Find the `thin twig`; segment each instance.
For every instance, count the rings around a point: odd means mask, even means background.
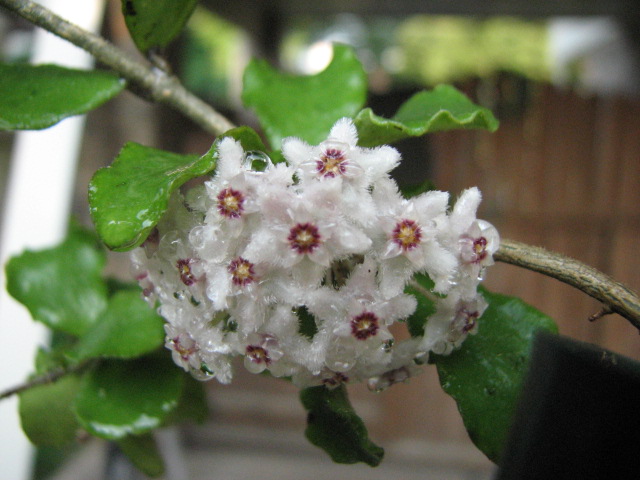
[[[494,258],[499,261],[511,264],[547,275],[575,287],[604,304],[605,308],[622,316],[640,331],[640,297],[626,286],[612,279],[607,275],[590,266],[569,257],[537,247],[510,240],[503,239],[499,250],[494,254]]]
[[[0,0],[0,5],[38,26],[68,41],[91,54],[100,62],[109,67],[129,82],[128,88],[135,93],[143,92],[150,100],[173,107],[209,133],[217,136],[235,127],[228,119],[185,89],[178,79],[131,56],[106,40],[71,23],[31,0]]]
[[[90,364],[94,362],[90,360],[68,367],[60,367],[52,370],[42,375],[33,378],[21,384],[6,390],[0,393],[0,400],[5,399],[41,385],[54,383],[67,375],[76,373],[86,368]]]
[[[589,322],[594,322],[598,320],[607,315],[614,313],[608,306],[603,306],[599,311],[595,313],[588,317]]]

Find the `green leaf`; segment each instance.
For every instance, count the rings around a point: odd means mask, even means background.
[[[177,407],[167,418],[164,423],[165,425],[179,423],[186,421],[193,421],[197,423],[203,423],[208,417],[209,411],[204,383],[197,380],[185,372],[183,375],[184,379],[182,393]]]
[[[32,443],[38,445],[60,447],[73,442],[80,427],[72,410],[71,406],[79,388],[81,378],[76,375],[67,375],[55,382],[35,387],[21,393],[19,397],[19,412],[23,430]]]
[[[401,194],[407,199],[412,198],[426,192],[436,190],[435,184],[430,180],[428,179],[420,183],[403,185],[399,186]]]
[[[135,467],[148,476],[153,477],[157,477],[163,474],[165,469],[163,459],[159,451],[155,440],[152,434],[148,433],[143,435],[128,436],[118,441],[117,443],[121,450],[131,461]]]
[[[390,120],[374,114],[370,108],[366,108],[358,113],[354,121],[359,133],[359,145],[369,147],[392,143],[410,137],[415,137],[434,132],[455,129],[486,129],[494,132],[498,127],[498,122],[490,110],[476,105],[452,86],[440,85],[431,90],[417,93],[401,106],[396,114]]]
[[[471,439],[488,458],[497,463],[506,440],[526,370],[535,334],[541,330],[557,333],[557,328],[553,320],[517,298],[492,293],[482,290],[483,295],[490,305],[479,320],[479,330],[477,334],[468,338],[460,349],[447,356],[434,357],[443,389],[456,400],[461,415]]]
[[[162,318],[142,299],[139,290],[123,290],[116,293],[110,298],[106,311],[80,340],[70,356],[78,361],[94,357],[134,358],[151,352],[163,344],[165,338]]]
[[[343,45],[334,45],[332,62],[324,71],[312,76],[295,76],[279,72],[263,61],[252,61],[245,70],[242,98],[246,106],[255,109],[271,145],[275,149],[279,149],[283,137],[296,136],[312,144],[318,143],[325,139],[334,123],[342,117],[353,117],[362,107],[366,99],[367,89],[367,80],[366,75],[353,50]]]
[[[89,197],[90,209],[98,234],[109,248],[118,251],[130,250],[143,242],[167,209],[169,198],[172,192],[188,180],[205,174],[215,168],[216,157],[210,153],[200,157],[192,155],[180,155],[132,143],[127,143],[112,165],[98,170],[91,180],[89,188]]]
[[[155,355],[133,360],[109,360],[102,363],[94,370],[85,375],[75,403],[77,418],[87,431],[96,436],[108,439],[119,440],[127,436],[145,433],[160,426],[177,405],[182,391],[183,375],[180,369],[173,363],[168,355]]]
[[[298,319],[298,332],[305,337],[311,341],[315,335],[318,331],[318,329],[315,317],[311,314],[305,306],[301,306],[293,310]]]
[[[181,31],[196,7],[198,0],[121,0],[123,13],[127,27],[138,49],[144,53],[151,49],[166,47]]]
[[[9,261],[6,266],[7,289],[12,296],[27,307],[34,319],[43,323],[53,329],[77,336],[83,335],[104,311],[107,304],[107,287],[101,276],[106,260],[105,252],[97,246],[96,238],[91,234],[73,226],[67,239],[57,247],[39,251],[27,251]]]
[[[435,304],[424,292],[431,292],[434,287],[434,283],[426,274],[415,274],[413,280],[418,284],[409,283],[405,289],[406,294],[412,295],[416,298],[417,304],[416,309],[413,314],[406,319],[408,330],[412,337],[419,337],[424,335],[424,329],[428,319],[436,311]]]
[[[384,450],[369,440],[367,430],[362,421],[353,410],[348,398],[346,389],[343,385],[331,391],[323,386],[309,388],[302,390],[300,395],[304,408],[308,411],[307,424],[305,435],[310,442],[326,451],[336,463],[352,464],[359,462],[364,462],[371,466],[377,466],[381,461],[384,454]]]
[[[52,65],[0,64],[0,130],[23,130],[47,128],[68,117],[84,113],[96,108],[122,91],[125,85],[125,81],[108,72],[78,70]]]

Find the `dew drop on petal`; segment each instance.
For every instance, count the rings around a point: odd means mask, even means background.
[[[269,156],[265,153],[257,150],[253,150],[245,153],[242,164],[244,169],[249,171],[256,172],[263,172],[272,168],[273,167],[273,163]]]

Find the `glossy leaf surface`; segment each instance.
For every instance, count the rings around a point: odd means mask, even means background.
[[[298,137],[312,144],[318,143],[325,139],[334,123],[342,117],[353,117],[362,107],[366,99],[367,89],[367,77],[352,49],[342,45],[334,45],[333,60],[325,70],[315,75],[307,76],[295,76],[277,71],[264,61],[254,61],[249,64],[244,73],[244,87],[242,97],[246,106],[253,108],[258,116],[273,149],[280,150],[282,138],[292,136]]]
[[[89,191],[90,209],[98,234],[109,248],[118,251],[130,250],[143,242],[166,210],[171,193],[185,182],[210,171],[215,167],[215,157],[209,154],[199,157],[192,155],[181,155],[132,143],[127,143],[111,166],[98,170],[91,180]]]
[[[151,49],[165,47],[177,37],[190,17],[199,0],[121,0],[123,13],[127,27],[138,49],[144,53]]]
[[[438,370],[441,384],[444,390],[455,399],[467,430],[473,442],[488,458],[497,463],[506,440],[526,370],[535,334],[541,330],[557,333],[557,328],[553,320],[517,298],[481,291],[490,305],[480,319],[478,333],[466,339],[461,348],[448,356],[437,356],[433,358]]]
[[[359,145],[366,147],[388,144],[407,138],[420,136],[428,133],[456,129],[485,129],[494,132],[498,127],[498,122],[490,110],[474,104],[463,94],[453,87],[446,85],[440,85],[431,90],[417,93],[401,106],[395,115],[390,120],[376,115],[369,107],[359,112],[354,121],[359,133]]]
[[[43,323],[53,329],[77,336],[82,336],[95,322],[107,306],[107,287],[101,276],[106,261],[105,252],[97,246],[97,239],[91,234],[74,227],[65,241],[57,247],[38,251],[27,251],[9,261],[6,266],[7,282],[7,289],[12,296],[27,307],[34,319]]]
[[[80,427],[72,410],[71,406],[79,388],[80,378],[76,375],[67,375],[56,382],[34,387],[20,394],[19,411],[22,428],[31,442],[37,445],[59,447],[66,445],[74,441]]]
[[[72,355],[74,359],[81,360],[96,357],[134,358],[150,352],[161,346],[164,341],[164,335],[163,320],[141,297],[139,290],[122,290],[111,297],[106,310],[84,336],[79,341]]]
[[[171,412],[176,408],[182,392],[183,374],[167,355],[155,355],[133,360],[116,360],[104,361],[94,370],[85,375],[76,400],[76,413],[82,426],[92,434],[106,439],[119,440],[127,436],[145,433],[159,427]]]
[[[0,64],[0,130],[33,130],[47,128],[68,117],[85,113],[101,105],[121,92],[126,83],[118,77],[108,72],[71,69],[53,65]]]
[[[343,386],[330,390],[322,386],[305,389],[301,391],[301,398],[304,408],[308,411],[307,424],[305,435],[310,442],[326,451],[336,463],[352,464],[359,462],[364,462],[371,466],[377,466],[383,458],[384,450],[370,440],[365,426],[353,409],[348,398],[346,388]]]

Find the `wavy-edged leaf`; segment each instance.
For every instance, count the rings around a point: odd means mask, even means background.
[[[342,117],[353,117],[362,107],[366,99],[367,89],[367,80],[365,72],[352,49],[343,45],[336,44],[333,48],[333,60],[325,70],[313,76],[296,76],[277,71],[264,61],[252,61],[246,68],[243,79],[244,83],[242,98],[246,106],[254,109],[260,120],[272,148],[279,149],[283,138],[291,136],[298,137],[312,144],[318,143],[325,139],[334,123]]]
[[[199,0],[121,0],[123,13],[127,27],[139,51],[146,52],[154,48],[164,48],[177,37],[192,14]]]
[[[193,155],[181,155],[132,143],[127,143],[111,166],[98,170],[91,180],[89,188],[89,199],[91,215],[99,235],[108,247],[117,251],[125,251],[133,248],[142,243],[166,211],[171,193],[185,182],[213,170],[216,162],[215,155],[208,154],[201,157]]]
[[[76,415],[81,425],[91,434],[105,439],[120,440],[129,435],[143,434],[159,427],[176,407],[181,396],[183,384],[183,375],[168,356],[153,355],[133,360],[105,360],[92,371],[85,375],[75,402]]]
[[[354,120],[359,136],[359,145],[369,147],[392,143],[406,138],[421,136],[428,133],[456,129],[485,129],[494,132],[498,127],[498,122],[490,110],[476,105],[463,94],[453,87],[448,85],[440,85],[431,90],[417,93],[404,103],[393,117],[389,119],[375,115],[371,109],[367,108],[359,112]]]
[[[165,470],[164,461],[158,448],[156,441],[150,432],[145,434],[128,436],[118,441],[117,443],[122,452],[127,456],[134,466],[149,477],[157,477],[163,474]]]
[[[437,367],[443,389],[456,400],[461,415],[471,439],[488,458],[497,463],[506,440],[523,381],[536,332],[543,330],[557,334],[557,327],[552,319],[517,298],[488,292],[484,288],[482,292],[489,306],[480,319],[478,333],[468,338],[460,349],[447,356],[432,357]]]
[[[326,451],[336,463],[352,464],[359,462],[363,462],[371,466],[377,466],[383,458],[384,450],[370,440],[365,426],[353,409],[348,398],[346,389],[343,385],[330,391],[323,386],[307,388],[301,391],[300,397],[304,407],[308,411],[307,424],[305,435],[310,442]]]
[[[163,344],[164,340],[164,323],[162,319],[141,297],[139,290],[121,290],[112,296],[105,311],[96,322],[79,341],[71,354],[72,358],[79,361],[94,357],[135,358],[151,352]]]
[[[110,72],[81,70],[52,65],[4,64],[0,63],[0,130],[34,130],[47,128],[68,117],[85,113],[98,107],[121,92],[125,86],[125,81]]]
[[[21,393],[19,397],[19,413],[23,430],[32,443],[37,445],[59,447],[72,443],[76,438],[77,432],[80,428],[71,406],[80,386],[80,377],[76,375],[67,375],[53,383],[44,384],[27,390]]]
[[[54,248],[37,251],[27,251],[11,259],[6,265],[7,289],[12,296],[27,307],[34,319],[43,323],[50,328],[76,336],[81,336],[92,326],[105,309],[107,304],[107,287],[101,275],[106,259],[105,251],[97,246],[97,240],[94,235],[77,227],[72,227],[66,240]]]

